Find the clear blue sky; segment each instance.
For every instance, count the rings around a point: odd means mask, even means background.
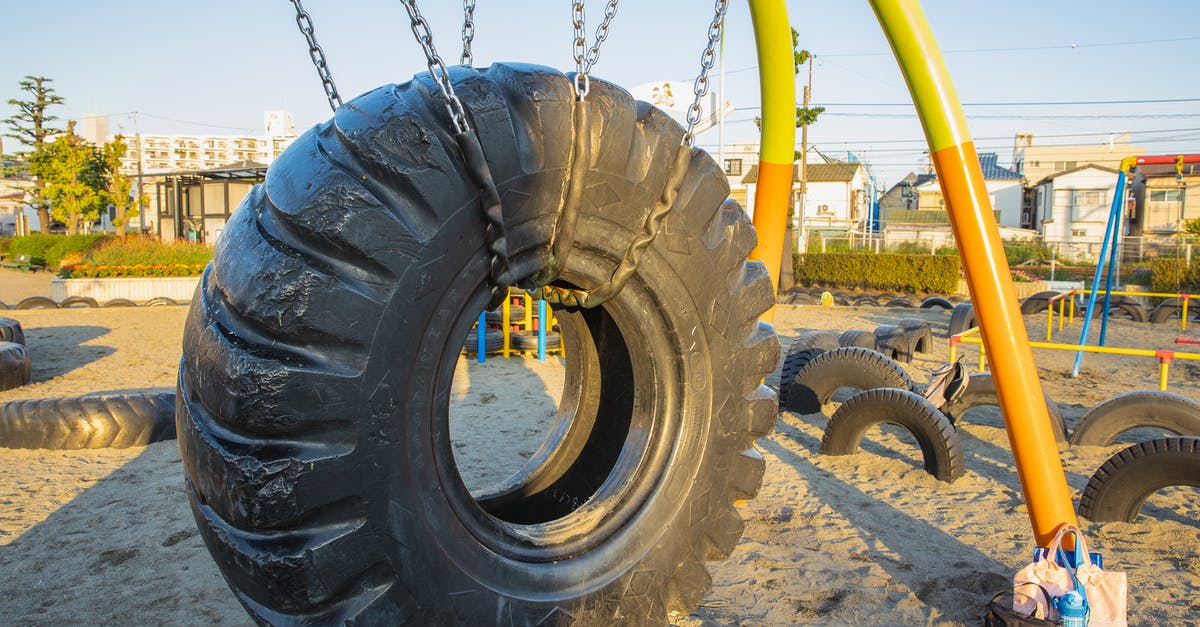
[[[27,73],[51,77],[66,102],[60,117],[140,111],[142,132],[214,133],[261,132],[263,110],[288,108],[302,130],[329,117],[328,108],[287,0],[212,0],[201,2],[42,0],[0,0],[0,102],[20,96],[16,83]],[[1200,4],[1186,0],[1148,0],[1141,2],[1024,1],[994,2],[927,0],[923,5],[946,56],[961,99],[966,103],[1027,103],[1200,98],[1191,63],[1200,56]],[[852,149],[874,163],[877,174],[889,184],[908,171],[922,168],[922,136],[902,80],[867,1],[787,2],[803,46],[815,53],[813,104],[827,104],[827,114],[810,130],[810,143],[837,157]],[[1152,152],[1200,151],[1200,101],[1176,103],[1055,106],[968,106],[968,119],[981,151],[999,151],[1001,163],[1009,163],[1015,132],[1033,131],[1039,144],[1100,142],[1110,133],[1129,131]],[[406,81],[425,66],[398,0],[306,0],[339,87],[347,98],[384,83]],[[593,74],[627,86],[662,80],[694,79],[711,11],[710,1],[624,1]],[[515,59],[573,70],[569,1],[477,0],[476,64]],[[727,25],[726,96],[738,108],[726,130],[727,141],[752,141],[759,94],[747,4],[733,0]],[[460,47],[461,4],[455,0],[424,1],[422,5],[444,58],[456,63]],[[603,3],[588,1],[589,32],[600,21]],[[129,115],[110,117],[111,130],[132,132]],[[715,153],[716,130],[699,137]],[[0,103],[0,118],[12,114],[12,108]]]

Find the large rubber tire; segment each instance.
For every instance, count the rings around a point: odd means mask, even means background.
[[[1138,302],[1130,297],[1122,295],[1115,295],[1110,298],[1108,312],[1109,318],[1128,318],[1134,322],[1147,323],[1150,318],[1144,307]],[[1098,318],[1100,312],[1103,308],[1103,295],[1097,297],[1096,305],[1091,318]],[[1083,303],[1086,307],[1086,298]]]
[[[912,389],[913,382],[905,370],[899,364],[878,352],[858,347],[844,347],[825,352],[815,357],[798,372],[783,403],[789,411],[804,414],[820,413],[824,405],[830,401],[836,391],[842,388],[853,388],[861,390],[880,388]]]
[[[813,297],[805,293],[794,293],[787,296],[787,304],[796,305],[817,305],[818,303]]]
[[[886,301],[884,306],[887,308],[915,308],[919,305],[913,300],[906,297],[898,297]]]
[[[174,299],[167,297],[154,297],[145,302],[143,306],[147,307],[168,306],[179,306],[180,304]]]
[[[904,363],[912,363],[913,353],[910,343],[910,338],[903,328],[897,325],[881,325],[874,330],[875,350],[892,359]]]
[[[873,332],[860,329],[851,329],[840,334],[838,340],[840,347],[847,347],[856,346],[869,349],[874,350],[875,346],[875,340]]]
[[[94,298],[83,296],[69,296],[59,303],[59,308],[95,308],[100,306]]]
[[[926,320],[919,318],[905,318],[900,320],[897,324],[904,332],[907,337],[909,348],[911,353],[916,353],[929,354],[933,352],[933,337],[930,323]]]
[[[920,304],[920,308],[925,309],[932,309],[936,308],[946,310],[948,311],[953,309],[953,304],[946,298],[934,296],[930,296],[925,298]]]
[[[14,342],[0,341],[0,391],[17,388],[28,383],[31,377],[31,364],[28,352],[24,344]]]
[[[956,304],[952,311],[950,319],[948,332],[951,337],[977,326],[976,320],[973,308],[973,304],[969,302]]]
[[[55,309],[59,308],[59,304],[52,299],[42,296],[31,296],[20,301],[14,308],[18,310],[41,309]]]
[[[485,354],[497,352],[503,349],[504,342],[503,331],[496,329],[488,329],[484,331]],[[477,331],[473,329],[467,335],[463,345],[463,352],[472,355],[477,354],[478,350],[478,338]]]
[[[1173,319],[1179,319],[1182,314],[1182,303],[1180,298],[1169,298],[1164,301],[1153,308],[1149,314],[1149,321],[1156,324],[1160,324]],[[1200,298],[1193,302],[1189,302],[1188,311],[1188,317],[1189,321],[1200,321]]]
[[[123,298],[116,298],[104,302],[101,307],[105,308],[116,307],[136,307],[137,305],[134,301]]]
[[[22,326],[19,321],[11,318],[4,317],[0,317],[0,341],[9,342],[14,342],[20,344],[25,344],[26,342]]]
[[[0,447],[11,448],[69,450],[141,446],[175,437],[175,395],[171,392],[145,394],[123,394],[11,401],[0,405]]]
[[[1020,307],[1022,315],[1026,316],[1042,312],[1049,308],[1049,303],[1050,299],[1061,294],[1061,292],[1052,290],[1047,290],[1035,294],[1028,297],[1022,302]]]
[[[876,297],[869,295],[857,296],[853,301],[853,305],[857,307],[880,307],[879,302]]]
[[[793,340],[782,360],[780,380],[778,395],[781,410],[785,404],[784,400],[796,374],[810,361],[818,355],[828,350],[840,347],[838,334],[831,331],[805,331]]]
[[[1164,391],[1153,390],[1127,392],[1102,401],[1082,417],[1071,436],[1071,444],[1082,446],[1111,446],[1121,434],[1136,428],[1157,428],[1182,436],[1200,436],[1200,404],[1190,398]]]
[[[369,91],[293,142],[229,220],[191,306],[185,329],[177,417],[189,496],[202,536],[238,598],[257,621],[268,623],[491,624],[666,622],[668,614],[688,614],[711,585],[704,561],[731,553],[743,530],[734,502],[755,495],[765,468],[752,443],[775,425],[776,395],[759,383],[778,364],[779,346],[771,327],[757,319],[774,302],[769,276],[762,264],[745,262],[756,238],[743,210],[730,200],[723,171],[706,153],[694,151],[673,210],[624,289],[599,309],[559,311],[561,328],[586,328],[566,347],[568,388],[547,438],[526,467],[494,491],[470,494],[455,466],[447,418],[454,364],[468,330],[487,303],[489,256],[477,187],[464,167],[435,83],[423,74],[409,83]],[[576,102],[569,78],[549,69],[495,64],[483,71],[454,66],[449,72],[478,133],[502,199],[512,276],[526,278],[546,266],[571,159]],[[591,288],[608,279],[663,189],[684,131],[667,115],[594,78],[589,96],[592,145],[578,220],[562,233],[571,245],[558,284]]]
[[[528,333],[520,333],[511,335],[514,348],[521,350],[538,350],[538,336],[536,332],[530,332]],[[550,332],[546,334],[546,349],[549,350],[557,349],[561,344],[561,339],[558,333]]]
[[[990,372],[971,374],[966,390],[955,402],[944,404],[941,409],[951,423],[956,425],[967,411],[975,407],[988,405],[998,407],[999,403],[993,378]],[[1057,443],[1067,443],[1067,430],[1065,420],[1057,403],[1043,390],[1044,399]]]
[[[1186,437],[1172,437],[1152,440],[1131,445],[1106,461],[1094,474],[1082,492],[1078,514],[1094,522],[1133,522],[1148,497],[1162,488],[1177,486],[1200,487],[1200,438]]]
[[[821,452],[828,455],[849,455],[858,451],[863,436],[869,428],[882,423],[895,424],[907,430],[915,437],[922,452],[925,470],[941,481],[952,482],[965,474],[965,457],[958,433],[941,412],[925,398],[907,389],[885,389],[869,389],[856,394],[840,405],[830,418],[822,439]]]

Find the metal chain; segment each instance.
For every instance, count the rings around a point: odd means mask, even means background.
[[[460,62],[462,65],[471,66],[473,63],[473,57],[471,49],[475,33],[473,15],[475,8],[475,0],[464,0],[463,4],[464,8],[464,21],[462,29],[462,35],[463,47]]]
[[[582,101],[590,90],[589,74],[597,61],[601,45],[608,37],[611,23],[617,12],[618,0],[610,0],[605,7],[604,17],[601,23],[597,28],[591,48],[587,48],[585,25],[585,9],[583,0],[576,0],[573,4],[572,23],[574,28],[573,57],[576,63],[576,74],[574,84],[577,96]]]
[[[426,58],[429,71],[443,97],[447,101],[445,105],[457,132],[464,133],[470,129],[464,107],[454,91],[444,62],[438,54],[434,45],[431,31],[428,24],[416,5],[416,0],[400,0],[410,18],[410,25],[413,33],[424,52]]]
[[[717,0],[715,4],[715,16],[708,29],[708,43],[701,56],[701,70],[694,83],[694,99],[686,114],[687,127],[682,142],[689,147],[694,146],[695,137],[694,130],[702,114],[702,107],[701,102],[710,89],[708,75],[715,62],[715,47],[720,38],[723,27],[723,22],[727,9],[728,4],[727,0]]]
[[[325,54],[315,38],[314,26],[310,14],[302,7],[301,0],[291,0],[296,10],[296,21],[300,31],[305,38],[309,46],[309,54],[318,72],[331,109],[335,112],[343,104],[336,88]]]

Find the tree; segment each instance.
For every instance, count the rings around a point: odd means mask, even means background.
[[[85,142],[73,132],[73,124],[69,124],[68,133],[44,145],[31,157],[31,170],[44,184],[44,197],[49,203],[50,216],[66,224],[69,234],[78,234],[83,223],[89,223],[97,219],[101,210],[109,200],[109,189],[112,170],[103,150]]]
[[[38,76],[27,75],[19,84],[20,89],[30,94],[30,100],[8,99],[8,104],[17,107],[18,113],[3,120],[11,131],[3,136],[12,138],[32,148],[34,154],[44,146],[47,138],[62,133],[62,129],[53,127],[51,123],[59,118],[46,112],[52,105],[61,105],[64,101],[49,84],[53,79]],[[31,192],[33,205],[37,208],[41,228],[48,232],[51,216],[44,192],[46,185],[39,178]]]
[[[143,193],[134,203],[132,197],[132,180],[120,171],[120,159],[126,155],[128,147],[123,136],[117,134],[112,141],[105,144],[102,148],[103,157],[110,174],[109,185],[107,191],[108,201],[116,209],[113,223],[118,229],[121,236],[125,235],[129,219],[138,216],[141,208],[149,204],[149,197]]]
[[[1196,236],[1200,237],[1200,218],[1184,221],[1184,232],[1191,236]]]

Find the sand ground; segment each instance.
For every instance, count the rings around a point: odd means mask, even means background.
[[[710,565],[714,587],[693,615],[678,621],[682,625],[894,624],[978,625],[984,604],[1030,556],[1029,522],[999,413],[990,407],[971,411],[959,429],[966,449],[967,475],[953,484],[939,483],[921,469],[920,451],[894,432],[872,431],[860,454],[828,458],[818,453],[824,416],[782,413],[773,434],[759,441],[768,468],[759,497],[740,506],[747,530],[730,559]],[[182,489],[182,466],[174,441],[133,449],[72,452],[0,450],[0,604],[0,624],[250,624],[200,541]],[[34,362],[33,383],[1,394],[0,400],[174,387],[185,307],[107,310],[6,311],[24,324]],[[1135,624],[1185,624],[1200,621],[1200,502],[1194,489],[1156,494],[1135,523],[1082,523],[1109,566],[1129,573],[1131,616]],[[497,472],[497,453],[529,454],[530,436],[553,409],[553,398],[562,385],[562,361],[552,357],[545,365],[529,359],[461,361],[453,393],[452,432],[459,461],[480,482]],[[1037,353],[1044,388],[1060,403],[1070,425],[1098,401],[1121,392],[1155,387],[1158,373],[1153,360],[1089,356],[1081,379],[1069,379],[1070,355]],[[936,354],[920,357],[907,368],[918,381],[946,358],[947,312],[781,306],[776,322],[783,346],[805,329],[871,328],[913,314],[928,318],[935,327]],[[1068,480],[1076,495],[1099,465],[1121,447],[1067,449],[1062,454]],[[1169,329],[1116,321],[1109,332],[1128,346],[1160,345],[1175,337]],[[1177,362],[1171,373],[1172,390],[1200,400],[1200,369]],[[495,426],[480,438],[464,426],[480,418]],[[1030,329],[1044,333],[1044,319],[1029,319]],[[778,371],[767,382],[777,385]]]

